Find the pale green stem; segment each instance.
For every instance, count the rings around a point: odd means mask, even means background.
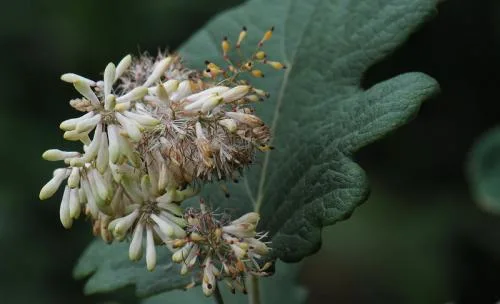
[[[261,303],[260,298],[260,291],[259,280],[257,276],[251,275],[249,275],[247,283],[248,283],[249,293],[249,304],[259,304]]]

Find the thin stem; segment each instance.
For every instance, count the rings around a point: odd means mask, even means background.
[[[224,304],[224,301],[221,294],[220,290],[218,286],[218,283],[216,283],[214,292],[213,297],[216,304]]]
[[[249,304],[259,304],[261,303],[260,298],[260,291],[259,280],[257,276],[251,275],[250,275],[248,279],[249,295]]]

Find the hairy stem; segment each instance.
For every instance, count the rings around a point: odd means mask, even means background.
[[[259,280],[257,276],[251,275],[250,275],[248,279],[249,295],[249,304],[259,304],[261,303],[260,298],[260,291]]]
[[[224,300],[223,299],[219,288],[218,283],[216,283],[214,292],[213,297],[216,304],[224,304]]]

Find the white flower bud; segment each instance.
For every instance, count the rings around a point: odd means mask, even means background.
[[[67,229],[71,228],[73,221],[71,217],[70,216],[69,206],[70,202],[70,188],[66,186],[64,192],[61,203],[60,208],[60,220],[63,226]]]
[[[169,96],[177,90],[179,86],[179,81],[175,79],[170,79],[163,83],[163,85],[164,87]]]
[[[120,155],[119,140],[119,131],[117,126],[115,125],[108,125],[107,130],[108,130],[109,150],[109,158],[112,163],[116,163],[118,160]]]
[[[132,239],[130,244],[129,251],[129,259],[133,261],[135,261],[139,260],[142,256],[142,244],[144,225],[143,223],[138,223],[134,231]]]
[[[149,226],[146,230],[147,233],[146,238],[146,243],[147,241],[146,248],[146,259],[147,269],[150,271],[154,270],[154,269],[156,265],[156,253],[152,229]]]
[[[248,243],[250,251],[255,253],[259,255],[267,255],[269,252],[269,248],[265,243],[254,238],[246,238],[245,241],[246,242]]]
[[[200,110],[202,108],[203,104],[213,98],[220,98],[215,94],[210,94],[210,95],[202,97],[202,98],[196,100],[189,104],[184,107],[185,110],[190,111]]]
[[[170,99],[169,100],[169,95],[163,84],[159,83],[158,84],[156,87],[156,95],[160,101],[165,102],[163,103],[168,103]]]
[[[230,118],[232,118],[240,122],[250,126],[253,127],[258,127],[263,125],[264,124],[262,120],[256,116],[255,115],[247,114],[239,112],[226,112],[225,115]]]
[[[175,216],[165,211],[161,211],[159,216],[163,218],[173,225],[178,226],[182,228],[187,226],[187,221],[182,217]]]
[[[203,113],[207,113],[217,107],[223,100],[223,98],[219,96],[215,96],[215,97],[210,98],[202,104],[201,111]]]
[[[72,73],[66,73],[61,76],[61,80],[62,80],[69,83],[74,83],[79,81],[85,83],[86,83],[90,86],[95,86],[96,84],[95,82],[91,80],[76,74]]]
[[[91,102],[93,106],[97,106],[100,104],[99,100],[96,95],[87,82],[83,81],[75,81],[77,82],[73,82],[73,84],[76,90],[83,96]]]
[[[109,152],[108,141],[108,137],[106,132],[102,132],[100,146],[99,144],[99,149],[97,154],[96,165],[97,168],[101,174],[104,174],[108,166],[109,160]]]
[[[243,215],[239,218],[235,220],[234,220],[230,223],[235,225],[238,224],[250,224],[257,225],[260,219],[260,217],[259,213],[255,212],[250,212]]]
[[[68,186],[71,188],[77,188],[79,184],[80,178],[80,169],[77,167],[73,167],[71,171],[70,175],[68,179]]]
[[[102,124],[98,124],[96,128],[94,134],[94,136],[83,157],[87,162],[90,162],[95,159],[98,153],[102,138]]]
[[[126,55],[118,64],[116,68],[114,82],[123,75],[123,74],[130,66],[132,62],[132,58],[131,55]]]
[[[231,244],[230,246],[235,256],[240,259],[244,257],[245,257],[247,251],[241,248],[237,245],[235,244]]]
[[[67,131],[74,130],[79,122],[92,117],[96,113],[92,112],[89,112],[84,115],[80,117],[76,118],[69,119],[62,122],[61,121],[60,127],[62,130]]]
[[[190,102],[194,102],[200,99],[203,99],[209,96],[216,94],[220,94],[225,92],[229,90],[229,88],[225,86],[214,86],[216,87],[209,88],[194,94],[189,95],[189,96],[185,99]]]
[[[116,106],[116,96],[112,94],[110,94],[105,97],[105,105],[104,107],[106,111],[110,111],[114,109]]]
[[[90,118],[84,119],[77,123],[75,131],[81,133],[85,132],[90,131],[96,127],[96,126],[100,121],[102,116],[100,115],[102,114],[98,114]]]
[[[180,249],[174,253],[173,253],[172,257],[172,261],[176,263],[180,263],[184,261],[188,256],[192,248],[193,249],[193,243],[191,242],[189,242]]]
[[[256,231],[255,230],[256,226],[252,224],[230,224],[232,225],[222,227],[222,230],[227,233],[231,234],[239,238],[250,238],[255,236],[256,235]]]
[[[167,237],[172,238],[173,238],[175,234],[174,227],[164,219],[154,214],[151,214],[151,219],[157,224],[159,228]]]
[[[152,85],[159,81],[161,77],[165,72],[171,63],[173,59],[169,56],[156,63],[154,68],[153,71],[144,84],[145,88]]]
[[[124,111],[123,114],[124,115],[129,118],[134,120],[138,123],[144,126],[155,126],[159,124],[160,122],[159,120],[148,115],[144,114],[139,114],[128,111]]]
[[[142,137],[140,129],[138,125],[135,121],[128,118],[119,113],[115,113],[115,117],[116,117],[118,121],[125,130],[128,135],[132,140],[136,142],[140,141],[141,137]]]
[[[203,274],[202,285],[203,293],[207,296],[211,296],[213,293],[216,287],[216,281],[215,276],[213,270],[213,265],[211,262],[211,258],[207,257],[204,263],[204,270]]]
[[[106,67],[104,73],[103,79],[104,83],[104,96],[106,97],[111,94],[113,84],[115,80],[116,68],[114,64],[113,63],[109,63]]]
[[[114,109],[115,111],[122,112],[128,110],[132,107],[132,102],[128,101],[129,102],[124,102],[116,104],[115,103]]]
[[[63,138],[70,141],[74,141],[85,140],[85,138],[88,138],[88,133],[86,132],[82,133],[78,132],[75,130],[70,130],[72,131],[68,131],[64,132]]]
[[[185,80],[181,82],[180,83],[177,89],[174,93],[170,94],[170,97],[172,101],[180,101],[191,93],[191,85],[189,80]]]
[[[142,99],[148,92],[148,88],[144,87],[136,87],[126,94],[117,98],[116,97],[116,102],[119,103],[134,101]]]
[[[60,186],[63,181],[67,178],[68,174],[68,170],[66,169],[56,169],[54,172],[53,178],[43,186],[39,194],[39,196],[40,200],[44,200],[49,198],[53,196]]]
[[[86,205],[92,217],[92,218],[97,219],[99,211],[96,201],[95,196],[91,188],[90,183],[89,181],[85,179],[81,179],[80,183],[85,195],[87,201],[87,205]]]
[[[79,216],[81,211],[81,207],[79,197],[79,189],[77,188],[73,188],[70,190],[69,209],[69,216],[74,219],[77,219]]]
[[[118,239],[122,239],[125,237],[127,232],[134,223],[137,218],[139,214],[139,210],[135,209],[133,212],[124,217],[119,218],[114,220],[109,223],[108,228],[113,234],[114,237]]]
[[[109,189],[109,187],[107,183],[97,169],[92,169],[90,172],[96,187],[97,193],[102,200],[105,201],[107,200],[111,189]]]
[[[42,156],[45,160],[52,161],[58,161],[63,160],[67,158],[78,157],[80,154],[77,152],[70,152],[62,151],[58,149],[52,149],[45,151],[42,155]]]
[[[229,131],[232,133],[236,132],[237,128],[237,124],[235,120],[233,119],[229,118],[227,119],[223,119],[218,121],[219,124],[223,126]]]
[[[234,101],[240,99],[246,95],[250,90],[251,87],[247,85],[240,85],[235,87],[234,87],[227,91],[221,94],[221,96],[224,100],[226,103]]]

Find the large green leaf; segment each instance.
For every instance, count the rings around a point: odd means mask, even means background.
[[[471,151],[470,158],[468,164],[468,174],[471,190],[475,201],[485,210],[493,213],[500,214],[500,126],[489,131],[482,135]]]
[[[306,290],[297,284],[297,279],[300,268],[298,264],[286,264],[279,261],[276,266],[276,275],[269,277],[260,279],[261,293],[261,304],[283,303],[296,304],[305,303],[307,294]],[[207,298],[202,292],[201,288],[197,288],[188,292],[179,290],[161,294],[142,301],[142,304],[167,304],[184,303],[209,304],[214,303],[213,298]],[[220,290],[225,303],[232,304],[244,304],[248,303],[248,297],[240,293],[232,295],[226,287],[221,282]]]
[[[220,191],[209,189],[211,201],[218,206],[223,205],[241,212],[256,209],[262,213],[262,229],[271,232],[275,256],[285,261],[297,261],[315,252],[320,246],[321,228],[348,217],[358,205],[365,201],[369,191],[365,173],[352,159],[353,153],[404,124],[416,114],[422,102],[438,91],[437,83],[428,76],[418,73],[405,74],[383,82],[365,91],[360,88],[362,76],[369,66],[380,60],[405,40],[420,23],[435,12],[435,0],[316,0],[310,1],[288,0],[254,0],[217,18],[198,33],[181,49],[188,62],[201,63],[219,50],[221,36],[236,33],[241,25],[247,26],[252,46],[260,39],[262,33],[272,24],[276,27],[273,38],[266,46],[266,53],[272,58],[284,61],[288,67],[285,73],[266,73],[266,79],[256,84],[264,86],[274,97],[257,107],[257,111],[272,127],[276,150],[266,154],[245,176],[244,180],[230,187],[232,197],[227,202]]]
[[[320,249],[322,227],[349,217],[356,207],[366,200],[369,192],[368,182],[365,173],[352,159],[354,152],[393,131],[414,117],[422,102],[438,92],[438,85],[432,78],[420,73],[403,74],[364,90],[360,86],[363,73],[372,65],[386,56],[405,40],[423,21],[435,12],[436,0],[253,0],[216,18],[189,40],[180,50],[189,64],[202,66],[205,59],[217,62],[221,38],[237,34],[242,25],[246,25],[249,33],[248,48],[252,49],[265,31],[272,25],[276,27],[273,38],[266,43],[266,52],[271,59],[284,61],[289,68],[283,72],[266,71],[266,78],[252,83],[271,92],[271,98],[257,106],[258,113],[272,127],[274,151],[264,154],[237,184],[230,185],[231,198],[226,200],[216,186],[206,188],[203,194],[217,207],[229,208],[237,214],[256,209],[262,213],[261,229],[269,231],[272,238],[273,255],[285,261],[297,261]],[[131,276],[127,283],[138,285],[140,293],[154,275],[142,273]],[[109,282],[92,277],[93,287],[87,287],[88,292],[110,290]],[[81,277],[100,270],[102,261],[94,264],[95,268],[82,267],[77,272]],[[179,286],[166,283],[158,289],[170,290]],[[107,256],[106,260],[117,259],[119,254]],[[84,256],[79,264],[85,264],[90,257]],[[124,249],[121,255],[127,257]]]
[[[126,287],[135,284],[136,286],[136,294],[139,296],[146,296],[159,293],[166,290],[179,289],[184,287],[191,282],[191,277],[187,276],[179,276],[180,268],[178,264],[174,264],[171,260],[171,255],[169,251],[166,247],[157,249],[158,259],[156,268],[153,272],[149,272],[146,268],[144,259],[137,262],[130,261],[128,257],[128,246],[127,242],[108,244],[99,239],[91,243],[83,254],[74,270],[74,277],[79,279],[91,276],[85,286],[84,293],[89,294],[103,292],[107,292]]]

